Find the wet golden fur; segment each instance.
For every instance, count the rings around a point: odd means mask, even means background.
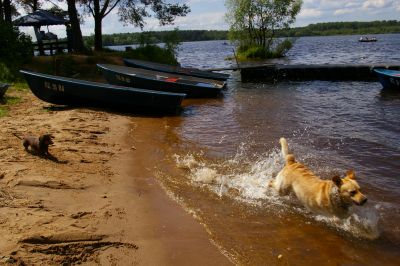
[[[342,218],[349,215],[348,209],[352,204],[363,205],[368,199],[360,192],[360,188],[355,178],[354,171],[349,170],[344,178],[337,176],[333,177],[332,180],[323,180],[317,176],[305,166],[303,164],[296,162],[294,155],[289,153],[286,138],[281,138],[280,141],[283,155],[285,159],[285,165],[274,180],[270,182],[270,186],[276,189],[281,195],[293,192],[306,208],[313,212],[329,216],[336,216]]]

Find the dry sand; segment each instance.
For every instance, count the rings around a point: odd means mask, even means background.
[[[210,242],[204,228],[199,224],[176,203],[168,198],[153,176],[151,165],[151,154],[146,149],[146,134],[139,134],[140,124],[146,118],[139,118],[98,110],[61,108],[52,106],[37,99],[29,92],[20,92],[13,90],[7,94],[22,96],[22,102],[10,107],[9,115],[0,119],[0,264],[41,265],[95,264],[108,265],[229,265],[230,263]],[[25,151],[21,141],[13,133],[20,136],[50,133],[54,135],[54,145],[48,150],[57,160],[51,160],[31,154]]]

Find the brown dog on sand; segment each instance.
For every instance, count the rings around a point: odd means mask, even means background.
[[[276,189],[281,195],[293,192],[306,208],[315,213],[330,216],[336,216],[340,218],[344,218],[349,216],[349,208],[353,203],[357,205],[362,205],[367,202],[367,198],[360,192],[360,188],[355,179],[354,171],[349,170],[344,178],[337,176],[333,177],[332,180],[322,180],[302,164],[295,161],[294,155],[288,153],[288,145],[285,138],[281,138],[280,141],[283,157],[285,158],[285,165],[274,180],[270,182],[270,186]]]
[[[14,135],[19,138],[23,140],[23,145],[25,149],[26,150],[34,154],[36,154],[42,156],[50,156],[50,154],[48,150],[49,145],[52,145],[53,143],[52,139],[55,138],[50,134],[44,134],[38,137],[32,136],[27,136],[23,138],[21,138],[15,134]]]

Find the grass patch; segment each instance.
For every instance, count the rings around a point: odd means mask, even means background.
[[[11,96],[6,94],[3,98],[0,99],[0,117],[4,117],[9,115],[10,106],[18,104],[22,102],[23,101],[22,97],[18,96]],[[8,89],[7,92],[8,93],[11,91],[26,92],[28,88],[27,84],[25,83],[17,83]]]
[[[22,102],[22,98],[17,96],[5,96],[4,98],[6,106],[7,105],[14,105]]]
[[[16,82],[18,83],[13,83],[13,85],[8,89],[11,90],[12,90],[20,92],[25,92],[29,90],[29,87],[27,83],[23,82]]]
[[[8,108],[6,106],[0,105],[0,117],[4,117],[8,115]]]

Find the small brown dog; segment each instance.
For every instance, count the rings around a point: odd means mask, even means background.
[[[44,134],[38,137],[32,136],[27,136],[23,138],[21,138],[15,134],[13,134],[17,137],[22,140],[23,140],[23,145],[25,149],[26,150],[34,154],[40,155],[43,156],[50,156],[50,154],[48,150],[49,145],[52,145],[53,143],[52,139],[55,138],[50,134]]]
[[[280,142],[282,150],[282,154],[286,162],[284,167],[279,173],[275,179],[268,184],[277,190],[281,195],[293,192],[306,208],[315,213],[322,214],[328,216],[335,216],[341,218],[349,217],[349,208],[353,203],[357,205],[362,205],[367,202],[367,198],[360,192],[360,188],[355,179],[354,171],[349,170],[344,178],[337,176],[333,177],[332,180],[322,180],[303,165],[295,161],[294,154],[289,154],[287,142],[285,138],[281,138]]]

